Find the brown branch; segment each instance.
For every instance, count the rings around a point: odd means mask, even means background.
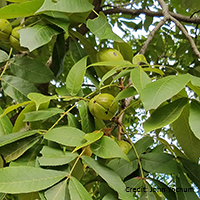
[[[133,16],[139,16],[141,14],[145,14],[146,16],[155,17],[160,17],[164,16],[162,11],[155,12],[147,9],[134,9],[136,10],[131,9],[121,8],[117,7],[119,8],[114,8],[105,10],[102,12],[106,15],[111,14],[123,13],[121,14],[129,14]],[[190,17],[175,13],[171,12],[169,12],[169,14],[180,22],[191,23],[196,24],[200,24],[200,17],[198,17],[190,18]]]
[[[163,9],[163,11],[162,11],[165,19],[166,17],[166,20],[170,20],[174,22],[176,25],[182,32],[188,40],[194,53],[196,54],[199,59],[200,57],[200,53],[197,47],[196,46],[196,45],[192,38],[188,33],[184,26],[175,18],[169,13],[168,8],[166,4],[163,0],[158,0],[158,1]]]
[[[146,41],[142,47],[139,52],[139,54],[145,54],[147,48],[149,44],[153,38],[155,34],[160,28],[163,24],[164,25],[167,20],[164,18],[164,19],[160,21],[150,33],[147,40]]]

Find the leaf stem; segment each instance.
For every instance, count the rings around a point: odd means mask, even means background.
[[[2,77],[6,70],[8,66],[9,60],[11,56],[13,48],[11,46],[10,50],[6,64],[0,76],[0,79]]]

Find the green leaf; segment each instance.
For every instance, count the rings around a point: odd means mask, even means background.
[[[141,192],[143,187],[141,186],[143,186],[143,182],[142,179],[135,178],[131,178],[133,179],[129,179],[128,181],[125,181],[126,187],[126,192]]]
[[[82,100],[78,102],[78,108],[81,120],[82,131],[86,133],[90,133],[93,132],[95,127],[94,128],[95,123],[94,122],[94,118],[89,111],[88,105],[89,103],[83,100]]]
[[[137,153],[140,157],[147,149],[148,148],[154,143],[153,138],[149,136],[145,136],[143,137],[135,143],[135,147],[137,151]]]
[[[145,63],[145,64],[149,65],[144,55],[142,54],[137,54],[139,55],[135,55],[132,60],[132,63],[135,64]]]
[[[60,30],[57,30],[47,25],[43,25],[37,24],[33,26],[23,29],[20,30],[20,42],[21,46],[26,47],[31,51],[32,51],[46,44],[51,40],[54,35],[58,35],[60,32]]]
[[[55,128],[47,132],[44,137],[45,139],[56,142],[60,144],[66,145],[67,146],[71,146],[73,147],[82,145],[85,141],[83,138],[83,137],[85,134],[84,132],[78,129],[73,127],[63,126],[61,127]]]
[[[118,200],[118,198],[116,194],[114,193],[107,193],[103,198],[102,200]]]
[[[69,192],[67,185],[67,181],[65,180],[61,182],[52,187],[46,191],[45,192],[45,196],[47,200],[65,200],[70,199]]]
[[[12,161],[9,165],[10,166],[29,166],[36,167],[34,166],[38,165],[38,157],[39,153],[43,146],[40,142],[40,141],[34,145],[25,152],[24,153],[24,154],[20,156],[17,160]]]
[[[179,144],[186,155],[191,161],[198,162],[200,154],[200,150],[199,145],[200,147],[200,142],[193,133],[189,125],[188,119],[189,117],[189,106],[188,106],[186,107],[185,107],[182,113],[177,120],[173,122],[172,126],[173,128],[173,132],[178,141]]]
[[[178,173],[177,164],[172,155],[164,153],[148,153],[141,156],[141,162],[143,169],[149,172],[154,173],[154,172],[161,173],[165,173],[169,174],[174,173]]]
[[[66,87],[69,93],[73,96],[77,95],[77,94],[81,88],[83,80],[85,75],[86,69],[87,60],[88,56],[87,56],[83,58],[74,65],[69,72],[67,77],[66,80]]]
[[[101,139],[96,142],[91,144],[90,147],[93,153],[98,156],[102,158],[122,158],[128,161],[129,161],[128,157],[127,156],[122,150],[118,144],[112,139],[106,136],[103,136]]]
[[[191,129],[197,138],[200,140],[199,122],[200,114],[200,103],[198,101],[194,100],[192,100],[190,108],[189,123],[189,124],[191,128]]]
[[[179,117],[187,103],[188,103],[188,99],[186,98],[182,98],[174,101],[173,102],[158,108],[152,114],[150,118],[146,120],[143,126],[146,133],[157,129],[172,123],[174,121]]]
[[[123,159],[114,159],[110,161],[107,165],[108,167],[112,169],[123,179],[126,177],[130,174],[134,172],[138,167],[138,159],[132,160],[129,162]]]
[[[160,190],[163,194],[168,200],[176,200],[176,195],[174,191],[169,187],[160,181],[155,179],[151,179],[149,180],[153,181],[155,185],[159,188],[160,188]]]
[[[71,199],[82,200],[92,200],[92,199],[88,192],[87,191],[79,181],[75,178],[71,176],[70,180],[69,181],[69,191]]]
[[[32,167],[22,166],[18,166],[20,167],[8,167],[0,169],[0,192],[5,193],[9,193],[13,194],[18,193],[25,193],[43,190],[53,185],[64,178],[68,174],[66,173],[67,172],[44,169]]]
[[[12,132],[13,126],[10,120],[7,116],[4,115],[4,116],[0,118],[0,137],[4,135],[8,134]],[[0,115],[2,116],[4,112],[3,111],[3,110],[0,106]]]
[[[58,77],[63,71],[64,62],[66,54],[66,49],[65,42],[64,33],[62,33],[57,36],[56,41],[54,45],[52,57],[52,62],[51,69],[56,77]]]
[[[26,138],[21,139],[16,142],[11,143],[6,145],[0,148],[1,155],[5,158],[4,159],[7,163],[11,161],[15,160],[21,156],[23,154],[41,139],[42,136],[37,134],[38,135],[30,136]]]
[[[78,120],[77,119],[72,113],[68,112],[67,114],[68,124],[69,127],[74,127],[80,129],[81,129],[81,126]]]
[[[126,60],[131,62],[133,57],[133,52],[132,48],[130,44],[125,42],[114,42],[114,45],[113,43],[114,48],[118,50],[122,55],[125,61]]]
[[[118,93],[114,100],[113,101],[113,102],[121,100],[135,95],[136,93],[135,89],[133,87],[129,87],[125,89]]]
[[[34,14],[41,6],[43,2],[43,0],[31,0],[33,1],[29,1],[18,4],[10,4],[0,9],[0,15],[2,18],[9,19],[23,17],[30,16]]]
[[[19,104],[20,103],[7,107],[4,111],[0,116],[0,118],[4,117],[5,115],[14,110],[18,108],[28,104],[32,102],[30,101],[27,101],[23,102]]]
[[[25,113],[25,119],[22,121],[26,122],[29,122],[43,120],[47,119],[55,115],[62,113],[64,113],[64,110],[56,108],[51,108],[44,110],[34,111],[27,113]]]
[[[39,130],[30,130],[32,131],[27,131],[23,132],[23,131],[18,132],[5,135],[0,137],[0,147],[11,143],[27,137],[34,135],[35,133],[39,133],[41,131]]]
[[[161,70],[157,68],[147,67],[149,68],[143,68],[143,69],[145,72],[148,71],[156,73],[161,75],[162,77],[164,74],[165,73]]]
[[[141,94],[141,99],[143,103],[146,110],[152,109],[156,109],[159,105],[168,99],[169,99],[182,90],[189,81],[190,80],[190,76],[187,74],[181,74],[181,75],[174,76],[176,75],[170,75],[166,77],[160,79],[154,82],[152,82],[146,85]]]
[[[39,109],[40,105],[47,103],[47,104],[51,101],[49,100],[56,99],[57,99],[57,96],[56,95],[52,96],[46,96],[42,94],[38,93],[30,93],[26,96],[31,100],[34,101],[36,105],[36,111]]]
[[[81,0],[65,1],[58,1],[44,0],[44,2],[43,4],[36,13],[47,11],[56,11],[69,13],[84,12],[91,11],[93,9],[93,5],[89,3],[89,2],[85,0]]]
[[[184,167],[187,171],[187,174],[189,178],[193,181],[198,188],[200,188],[200,165],[189,160],[181,157],[178,157],[178,158],[182,163]]]
[[[75,159],[78,155],[77,153],[73,153],[69,151],[65,151],[64,153],[61,149],[56,149],[51,147],[45,146],[44,146],[42,150],[39,152],[43,155],[38,160],[40,164],[40,166],[57,166],[66,164],[70,162]]]
[[[146,182],[145,181],[144,187],[141,191],[141,193],[140,200],[157,200],[157,199],[154,193],[156,192],[153,192],[151,186]]]
[[[69,19],[64,13],[60,12],[59,12],[53,11],[55,12],[45,12],[43,16],[46,19],[50,22],[56,25],[62,29],[67,33],[68,33],[68,29],[70,24],[70,20]]]
[[[2,85],[4,92],[12,98],[16,100],[17,102],[21,103],[25,101],[28,101],[28,98],[26,96],[31,92],[39,92],[37,88],[34,85],[27,81],[18,77],[13,76],[9,75],[3,75],[2,78]]]
[[[138,68],[134,68],[131,72],[130,76],[134,87],[135,87],[139,94],[141,94],[142,91],[147,84],[151,83],[151,79],[150,78],[144,71],[141,67],[136,67]]]
[[[132,194],[126,192],[125,189],[126,188],[124,183],[122,181],[120,177],[111,169],[106,166],[103,165],[99,163],[95,160],[94,159],[87,156],[82,156],[82,158],[84,161],[84,163],[94,169],[94,171],[102,177],[108,184],[108,185],[116,191],[118,192],[120,198],[124,200],[131,200],[135,198],[131,195]]]
[[[107,20],[106,16],[101,12],[100,12],[98,17],[94,19],[89,19],[86,24],[87,26],[93,34],[97,36],[100,40],[105,39],[110,39],[115,41],[119,41],[122,42],[123,40],[117,35],[113,32],[111,27]]]
[[[11,72],[16,76],[26,80],[33,83],[46,83],[50,81],[54,78],[54,76],[50,69],[44,64],[40,62],[35,59],[33,59],[26,57],[15,57],[10,60],[10,66]]]
[[[8,55],[5,51],[1,50],[0,51],[0,63],[2,63],[6,61],[7,61],[8,57]]]
[[[178,199],[191,200],[191,199],[194,200],[199,200],[199,199],[195,193],[193,189],[185,176],[181,171],[176,177],[176,191],[177,197]]]
[[[85,139],[88,141],[86,142],[82,145],[81,146],[77,146],[73,151],[74,152],[83,147],[90,145],[92,143],[93,143],[98,140],[102,137],[104,133],[100,131],[94,131],[96,132],[85,134],[83,137],[83,139]]]

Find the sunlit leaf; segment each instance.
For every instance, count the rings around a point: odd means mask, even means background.
[[[81,0],[65,1],[58,1],[44,0],[44,2],[43,4],[36,13],[47,11],[52,11],[67,12],[71,13],[78,12],[84,12],[89,11],[93,9],[93,5],[89,3],[89,2],[85,0]]]
[[[37,24],[31,27],[25,28],[20,30],[20,42],[21,46],[26,47],[31,51],[32,51],[46,44],[51,40],[54,35],[58,35],[61,31],[53,28],[47,25],[43,25]]]
[[[183,74],[181,75],[176,75],[178,76],[170,75],[168,76],[160,79],[154,82],[152,82],[146,85],[141,94],[141,99],[143,103],[146,110],[152,109],[156,109],[159,105],[176,94],[181,91],[190,80],[190,76],[187,74]]]
[[[84,76],[86,71],[86,65],[88,56],[87,58],[87,56],[83,58],[74,65],[69,72],[67,77],[66,80],[66,87],[68,91],[71,95],[71,96],[75,96],[79,91],[81,88]]]
[[[44,137],[45,137],[45,139],[56,142],[60,144],[62,144],[68,146],[78,146],[82,145],[85,141],[83,138],[83,137],[85,134],[84,132],[78,129],[73,127],[63,126],[61,127],[55,128],[47,132]]]

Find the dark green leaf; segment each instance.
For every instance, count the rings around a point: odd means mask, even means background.
[[[148,153],[141,156],[141,161],[143,169],[149,172],[165,173],[169,174],[174,173],[178,173],[177,164],[172,155],[164,153]]]
[[[136,93],[135,89],[133,87],[129,87],[125,89],[118,93],[114,100],[113,101],[113,102],[121,100],[135,95]]]
[[[143,126],[146,133],[156,129],[161,128],[171,123],[177,119],[180,115],[184,108],[188,102],[188,99],[186,98],[182,98],[174,101],[173,102],[158,108],[152,114],[150,118],[146,120]]]
[[[36,133],[40,132],[40,130],[29,130],[31,131],[27,131],[23,132],[23,131],[18,132],[5,135],[0,137],[0,147],[11,143],[24,138],[34,135]]]
[[[68,122],[68,126],[73,127],[80,129],[81,127],[80,123],[79,122],[75,116],[71,113],[69,112],[67,115]]]
[[[11,71],[14,75],[21,78],[33,83],[45,83],[51,81],[54,77],[54,76],[50,69],[44,64],[40,62],[35,59],[33,59],[26,57],[16,57],[10,60],[11,66],[10,64]]]
[[[200,154],[200,150],[199,145],[200,147],[200,142],[193,133],[190,128],[188,120],[189,114],[189,106],[185,107],[182,113],[177,120],[173,122],[172,126],[173,128],[173,132],[179,143],[182,149],[186,155],[189,159],[195,162],[198,162]]]
[[[62,171],[59,171],[44,169],[34,167],[20,166],[18,167],[8,167],[0,169],[0,192],[13,194],[16,193],[25,193],[43,190],[53,185],[65,177],[66,177],[67,173]]]
[[[195,183],[198,188],[200,188],[200,165],[189,160],[181,157],[178,157],[179,161],[180,159],[185,169],[187,169],[188,174],[187,172],[187,174],[191,180]]]
[[[114,171],[107,167],[99,163],[95,160],[87,156],[82,156],[83,159],[85,163],[96,171],[108,184],[108,185],[116,191],[118,192],[120,198],[124,200],[133,200],[134,198],[131,194],[126,192],[125,189],[126,188],[124,183],[123,183],[121,179]]]
[[[28,101],[27,95],[31,92],[39,92],[37,88],[34,85],[27,81],[18,77],[13,76],[9,75],[3,75],[2,78],[2,86],[5,93],[14,99],[18,102],[21,103],[25,101]]]
[[[83,100],[82,100],[78,102],[78,108],[81,120],[81,123],[82,129],[85,133],[89,133],[93,132],[95,127],[94,128],[95,123],[94,122],[94,118],[89,111],[88,104],[89,103]]]
[[[67,181],[65,180],[61,182],[52,187],[46,191],[45,192],[45,196],[47,199],[48,200],[70,200],[69,191],[67,185]]]
[[[160,181],[155,179],[151,179],[156,185],[157,186],[157,190],[161,191],[168,200],[176,200],[176,195],[174,191],[169,187]]]
[[[191,199],[194,200],[199,200],[199,199],[195,193],[193,189],[185,176],[181,171],[176,177],[176,191],[177,197],[178,199],[191,200]]]
[[[52,63],[51,68],[55,76],[58,77],[63,71],[64,61],[66,54],[66,49],[64,35],[63,33],[62,33],[58,35],[56,41],[54,45],[52,57]]]
[[[136,159],[130,162],[127,161],[123,159],[114,159],[112,160],[106,165],[112,169],[123,179],[130,174],[135,171],[138,167],[138,160]]]
[[[11,161],[15,160],[21,156],[23,154],[41,139],[41,135],[40,135],[36,134],[38,135],[28,137],[17,141],[18,142],[14,142],[1,147],[0,148],[1,155],[5,158],[4,159],[7,163]]]

